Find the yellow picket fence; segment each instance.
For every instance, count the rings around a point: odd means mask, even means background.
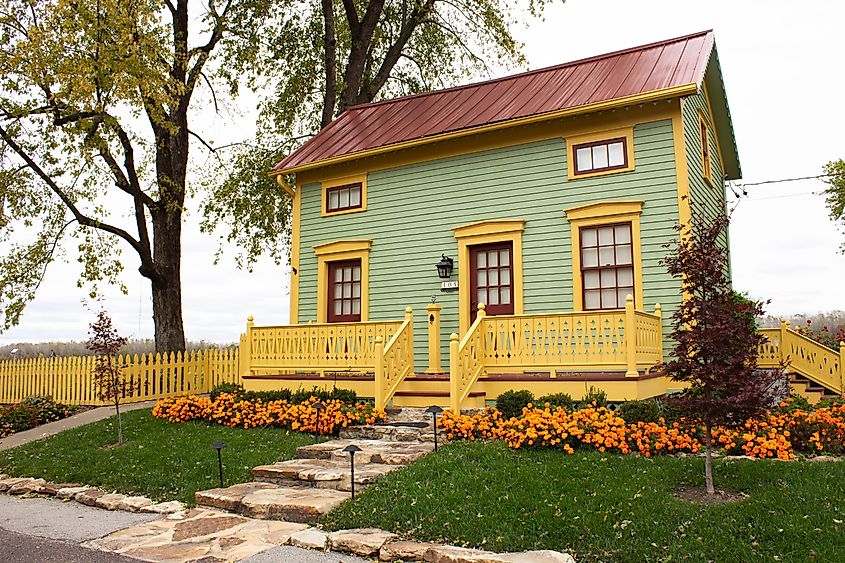
[[[128,403],[152,400],[185,393],[206,393],[220,383],[241,383],[238,349],[209,349],[182,353],[129,355],[117,357],[119,364],[124,366],[123,375],[132,391],[120,401]],[[106,404],[98,398],[92,375],[95,360],[93,356],[47,357],[10,360],[0,360],[0,404],[14,403],[33,396],[51,396],[55,400],[64,404],[87,405],[99,405]]]

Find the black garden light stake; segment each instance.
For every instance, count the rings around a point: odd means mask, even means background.
[[[354,464],[354,455],[356,452],[363,451],[359,447],[353,444],[346,446],[342,451],[350,453],[350,459],[351,493],[353,500],[355,497],[355,487]]]
[[[326,408],[323,404],[319,402],[315,402],[312,406],[317,411],[315,425],[315,443],[319,442],[319,436],[320,422],[321,412]]]
[[[216,442],[211,445],[210,448],[216,450],[217,452],[219,471],[219,477],[220,487],[224,488],[222,459],[221,450],[227,447],[227,444],[221,441],[220,442]]]
[[[436,405],[431,405],[433,406],[428,407],[425,412],[432,414],[434,431],[434,447],[435,453],[438,449],[437,430],[437,414],[442,412],[443,410],[442,408]]]

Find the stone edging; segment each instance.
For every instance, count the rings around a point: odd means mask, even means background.
[[[36,494],[50,496],[66,501],[74,501],[90,506],[111,510],[160,514],[172,514],[186,509],[186,505],[178,501],[155,503],[146,497],[138,496],[129,496],[116,493],[108,493],[98,488],[72,483],[64,483],[58,484],[39,479],[27,477],[18,478],[0,474],[0,493],[15,495]]]

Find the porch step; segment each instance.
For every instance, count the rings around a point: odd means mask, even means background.
[[[195,500],[198,506],[214,508],[247,516],[252,518],[270,520],[281,520],[298,523],[309,523],[317,520],[349,497],[348,493],[330,489],[295,487],[287,487],[265,482],[251,482],[234,485],[226,488],[212,489],[195,493]]]
[[[253,474],[256,481],[267,482],[287,487],[298,488],[304,485],[319,489],[327,489],[339,491],[351,491],[350,470],[350,463],[348,458],[344,460],[332,459],[296,459],[253,468]],[[355,481],[357,490],[370,484],[380,477],[402,467],[402,465],[376,464],[372,463],[363,464],[355,463]]]

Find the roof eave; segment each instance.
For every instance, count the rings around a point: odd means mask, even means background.
[[[300,173],[364,158],[382,155],[400,150],[472,135],[577,115],[619,108],[634,105],[664,100],[696,93],[699,89],[699,84],[692,83],[653,91],[550,112],[497,122],[410,140],[311,162],[301,165],[269,171],[271,176]]]

